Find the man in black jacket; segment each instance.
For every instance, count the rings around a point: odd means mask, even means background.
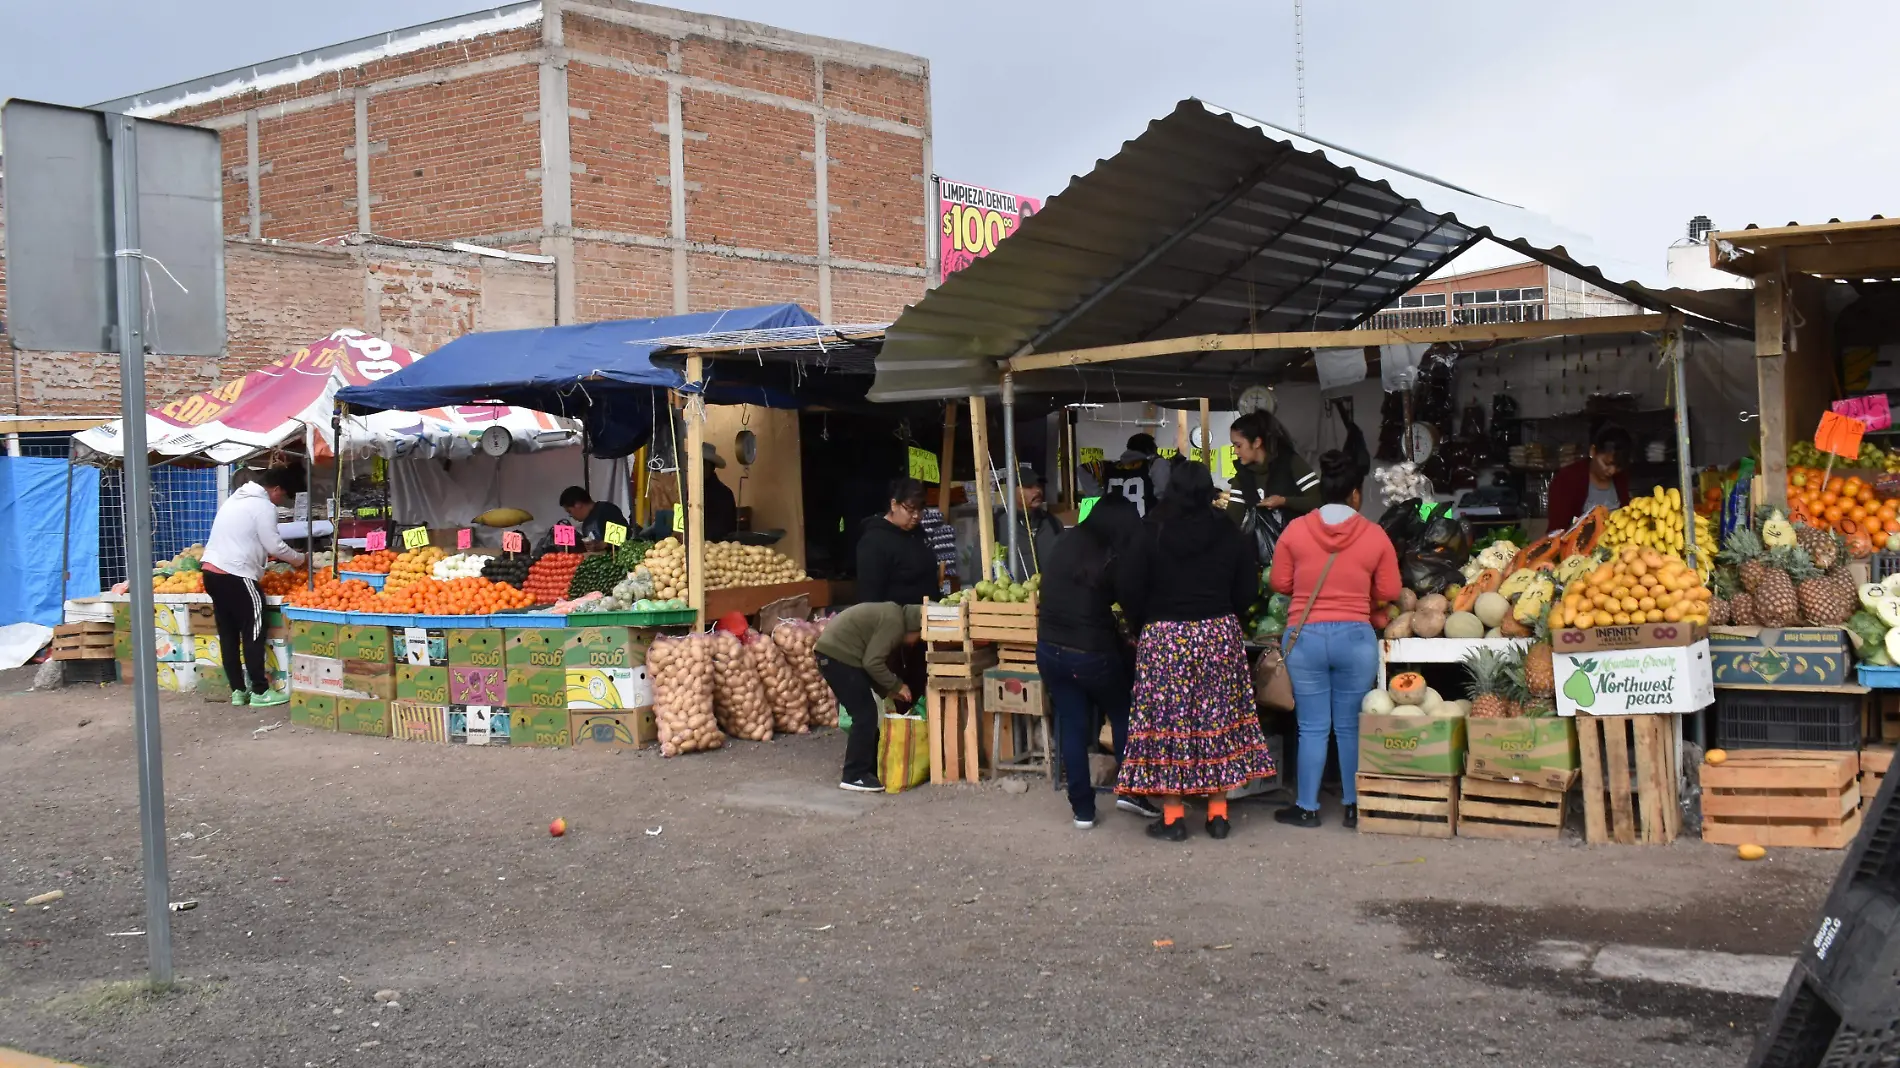
[[[921,604],[926,597],[936,596],[939,590],[937,558],[920,523],[925,505],[922,483],[912,478],[900,478],[891,482],[889,512],[865,520],[856,550],[858,602],[889,602],[901,605]]]

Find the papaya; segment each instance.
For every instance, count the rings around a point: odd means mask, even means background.
[[[1528,544],[1517,554],[1508,570],[1513,572],[1528,568],[1538,570],[1553,570],[1562,560],[1565,555],[1561,552],[1560,543],[1564,534],[1549,534]]]
[[[1601,541],[1608,524],[1609,512],[1606,507],[1599,505],[1578,519],[1563,537],[1560,558],[1580,554],[1592,553]]]
[[[1473,610],[1478,598],[1484,593],[1497,591],[1504,578],[1503,571],[1495,568],[1485,568],[1473,580],[1461,587],[1459,592],[1452,602],[1452,611],[1457,612],[1468,612]]]

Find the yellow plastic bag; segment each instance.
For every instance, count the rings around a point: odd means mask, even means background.
[[[878,773],[887,793],[897,793],[923,784],[929,780],[929,746],[927,721],[924,716],[883,713],[879,738]]]

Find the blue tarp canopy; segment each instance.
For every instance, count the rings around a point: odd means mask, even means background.
[[[821,325],[818,319],[794,303],[673,316],[473,334],[456,339],[422,360],[371,385],[345,387],[337,398],[358,412],[419,410],[492,401],[584,420],[593,454],[609,457],[629,454],[647,440],[661,391],[683,388],[685,380],[679,369],[655,364],[650,355],[662,346],[641,342],[711,333]],[[715,382],[705,390],[709,402],[795,406],[795,399],[779,390],[735,383],[729,391]]]
[[[100,473],[95,467],[71,466],[65,458],[0,457],[0,551],[7,561],[8,580],[0,584],[0,625],[29,621],[52,627],[64,621],[62,590],[68,599],[100,593],[99,565]],[[65,567],[71,577],[62,585],[61,568]]]

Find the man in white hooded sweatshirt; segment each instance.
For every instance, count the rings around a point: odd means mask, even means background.
[[[290,548],[278,533],[277,510],[294,498],[296,475],[279,469],[265,472],[261,478],[237,488],[217,512],[202,560],[205,590],[212,600],[225,673],[232,689],[232,705],[261,707],[287,704],[288,694],[271,686],[263,634],[264,601],[257,584],[271,558],[302,565],[306,556]]]

